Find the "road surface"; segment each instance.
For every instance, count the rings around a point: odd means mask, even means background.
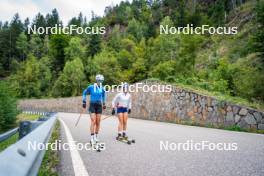
[[[179,125],[175,124],[135,119],[129,119],[128,126],[128,135],[136,139],[136,143],[131,145],[124,144],[115,140],[117,125],[117,121],[116,117],[110,117],[101,122],[101,127],[100,140],[105,142],[105,151],[99,152],[88,150],[60,150],[60,154],[61,160],[59,169],[60,175],[67,176],[76,175],[105,176],[155,176],[166,175],[170,176],[174,175],[195,176],[234,176],[238,175],[245,176],[264,176],[264,135],[230,131],[207,128]],[[83,115],[77,127],[74,126],[79,114],[63,113],[58,113],[57,115],[61,122],[61,137],[62,143],[74,141],[84,144],[88,142],[90,137],[89,128],[90,123],[88,115]],[[175,148],[179,143],[186,144],[188,141],[194,144],[201,144],[202,142],[227,145],[234,145],[231,149],[227,147],[228,150],[210,150],[206,148],[203,150],[185,150],[181,147]],[[166,149],[166,141],[169,147]]]

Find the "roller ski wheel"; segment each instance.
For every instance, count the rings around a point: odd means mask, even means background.
[[[94,146],[94,150],[98,151],[96,152],[101,152],[100,145],[99,144],[95,144]]]
[[[131,142],[129,143],[135,143],[135,139],[129,139],[128,136],[124,136],[126,137],[122,137],[126,140]]]
[[[116,137],[116,140],[130,145],[133,143],[135,143],[135,140],[129,140],[128,137],[125,137],[120,136]]]

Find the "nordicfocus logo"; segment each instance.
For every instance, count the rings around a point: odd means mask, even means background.
[[[208,141],[205,141],[195,142],[192,140],[187,140],[186,142],[180,143],[165,141],[160,141],[160,150],[163,151],[203,151],[207,150],[212,151],[234,151],[238,150],[238,146],[237,143],[216,143]]]
[[[30,25],[27,29],[27,33],[30,34],[40,34],[38,35],[47,34],[64,34],[68,35],[77,34],[81,35],[84,34],[90,35],[92,34],[103,35],[106,33],[106,29],[104,26],[96,27],[86,26],[88,27],[82,27],[75,25],[63,26],[60,24],[55,24],[55,26],[51,27],[38,27],[35,25],[34,24],[31,28]]]
[[[194,34],[201,35],[207,34],[212,35],[218,34],[219,35],[234,35],[238,33],[238,27],[234,26],[235,27],[213,27],[208,25],[204,25],[196,27],[195,28],[193,24],[187,24],[187,26],[183,27],[177,27],[165,25],[160,25],[160,34],[179,34],[190,35]]]
[[[128,87],[123,87],[124,84],[122,83],[119,85],[105,85],[103,86],[105,91],[108,92],[123,92],[124,89],[129,92],[151,92],[158,93],[167,92],[171,92],[172,90],[172,86],[170,85],[149,85],[141,83],[136,83],[132,85],[126,86]],[[96,86],[94,86],[94,89],[96,89]]]
[[[62,143],[61,140],[56,140],[55,142],[51,143],[39,143],[35,141],[34,142],[30,141],[28,141],[28,143],[27,147],[28,151],[33,150],[59,150],[57,151],[63,150],[67,151],[72,150],[79,150],[77,151],[86,150],[97,150],[99,149],[95,147],[90,144],[90,142],[86,143],[80,143],[75,141],[71,143]],[[100,149],[101,151],[106,149],[105,143],[100,143]]]

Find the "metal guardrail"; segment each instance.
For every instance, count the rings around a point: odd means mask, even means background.
[[[38,144],[38,143],[43,144],[47,143],[49,139],[52,132],[52,130],[56,120],[56,118],[55,114],[52,114],[50,118],[30,133],[14,144],[8,147],[7,149],[0,153],[0,175],[17,176],[33,176],[37,175],[39,169],[44,155],[45,154],[45,150],[34,150],[29,148],[29,142],[30,142]]]
[[[46,121],[49,117],[50,116],[55,113],[50,112],[46,112],[30,111],[23,111],[23,113],[28,114],[34,114],[43,115],[40,117],[36,121],[32,121],[31,127],[31,131],[35,129],[37,127],[44,121]],[[19,127],[17,127],[15,128],[10,130],[4,133],[0,134],[0,142],[2,142],[6,140],[15,134],[19,131]]]
[[[15,128],[10,130],[2,134],[0,134],[0,142],[1,142],[9,138],[15,134],[17,133],[19,128],[17,127]]]

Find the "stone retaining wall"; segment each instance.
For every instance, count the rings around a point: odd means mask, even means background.
[[[250,108],[244,107],[226,102],[220,101],[214,98],[198,94],[197,93],[181,89],[182,88],[173,87],[172,91],[167,93],[145,93],[141,92],[137,93],[133,93],[133,101],[134,99],[132,117],[169,122],[193,124],[209,126],[220,127],[224,127],[236,125],[244,129],[255,129],[264,130],[264,113],[260,111]],[[145,84],[159,84],[156,82],[145,82]]]
[[[193,124],[206,126],[225,127],[237,125],[243,129],[255,129],[264,130],[264,113],[255,109],[244,107],[226,102],[220,101],[214,98],[198,94],[194,92],[181,89],[182,88],[173,87],[173,91],[165,93],[143,92],[132,93],[132,112],[130,117],[151,120],[163,121],[177,123]],[[48,99],[34,100],[24,100],[19,102],[19,108],[23,110],[31,110],[61,112],[81,112],[81,103],[82,105],[81,97],[73,97],[71,98]],[[110,114],[111,110],[111,101],[115,93],[108,93],[107,98],[107,109],[106,114]],[[159,84],[157,82],[149,81],[143,83],[148,85]]]

